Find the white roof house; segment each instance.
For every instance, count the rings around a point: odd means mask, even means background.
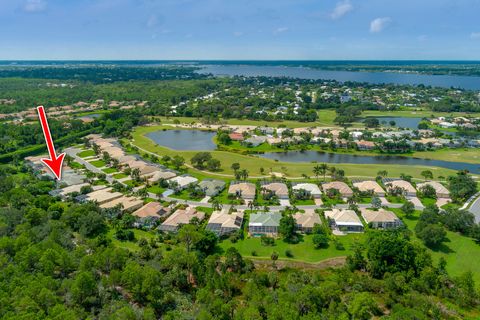
[[[320,198],[322,193],[318,185],[311,183],[299,183],[292,186],[293,191],[294,190],[305,190],[311,194],[314,198]]]
[[[86,201],[95,201],[101,204],[108,202],[121,197],[123,196],[123,194],[119,192],[112,192],[112,188],[105,188],[107,189],[103,189],[95,191],[83,196],[80,196],[81,200]]]
[[[357,215],[354,210],[340,209],[335,209],[337,208],[324,212],[326,218],[331,219],[331,227],[338,230],[348,232],[362,232],[364,227],[361,221]]]
[[[178,185],[180,189],[182,189],[186,188],[190,185],[192,184],[196,184],[198,181],[198,179],[191,176],[185,175],[181,175],[183,176],[178,176],[173,178],[168,181],[171,182],[176,182]]]

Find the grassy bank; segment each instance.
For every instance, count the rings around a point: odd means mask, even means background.
[[[260,168],[264,168],[266,173],[271,171],[283,173],[288,178],[300,177],[304,174],[311,176],[314,163],[297,163],[277,162],[273,160],[261,158],[251,155],[244,155],[223,151],[212,151],[212,155],[216,158],[221,161],[223,171],[216,173],[209,173],[201,172],[206,176],[215,177],[222,176],[224,177],[233,176],[233,170],[230,168],[232,163],[239,162],[241,167],[249,171],[250,176],[262,176]],[[387,170],[390,176],[398,177],[402,173],[409,174],[417,178],[421,178],[420,172],[428,168],[433,171],[435,177],[453,175],[455,171],[447,169],[435,167],[413,166],[389,165],[365,164],[344,164],[330,163],[335,167],[345,170],[347,176],[368,177],[375,177],[380,170]],[[144,136],[146,133],[162,129],[164,126],[150,126],[148,127],[138,127],[132,133],[132,143],[140,148],[154,153],[160,156],[167,155],[172,156],[176,154],[183,156],[188,162],[198,151],[179,151],[173,150],[157,145],[150,139]],[[194,169],[189,169],[192,171],[199,171]]]

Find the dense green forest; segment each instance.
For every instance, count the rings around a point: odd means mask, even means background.
[[[219,250],[215,236],[196,225],[185,225],[177,235],[157,235],[149,240],[138,237],[139,251],[129,251],[115,246],[108,232],[111,228],[129,229],[131,221],[127,215],[120,215],[100,209],[94,204],[76,204],[69,202],[60,202],[46,193],[54,187],[53,182],[37,180],[22,166],[1,166],[0,172],[0,319],[256,319],[368,319],[375,317],[386,319],[473,319],[479,316],[479,297],[470,272],[454,279],[447,274],[443,259],[436,266],[427,252],[411,241],[407,230],[385,232],[369,231],[365,245],[357,247],[344,268],[325,270],[299,270],[277,267],[274,252],[270,266],[257,267],[251,261],[243,259],[235,249]]]

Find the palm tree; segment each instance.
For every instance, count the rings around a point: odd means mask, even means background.
[[[377,172],[377,175],[383,177],[383,178],[387,176],[388,176],[388,171],[384,170],[381,170]]]
[[[329,167],[328,170],[330,174],[332,179],[335,179],[336,169],[335,167]]]
[[[323,174],[322,173],[321,168],[319,165],[315,165],[317,166],[314,166],[313,170],[313,174],[314,174],[318,182],[318,180],[319,175]]]
[[[216,211],[217,211],[221,210],[222,206],[218,200],[216,199],[215,198],[212,202],[212,208]]]
[[[327,164],[325,163],[323,163],[319,165],[320,169],[320,174],[322,174],[324,179],[323,179],[325,182],[326,178],[326,173],[329,168]]]
[[[248,171],[246,169],[242,169],[240,173],[240,177],[241,176],[243,180],[247,180],[247,179],[249,175]]]

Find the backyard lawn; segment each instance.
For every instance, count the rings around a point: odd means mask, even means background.
[[[88,157],[95,156],[95,152],[92,150],[86,150],[84,151],[83,151],[77,154],[79,157],[84,158]]]
[[[235,247],[243,256],[253,258],[270,258],[272,252],[277,252],[280,259],[288,259],[309,262],[316,262],[330,258],[344,256],[348,256],[351,252],[352,245],[356,242],[362,242],[364,238],[364,234],[351,234],[335,238],[342,244],[343,244],[344,250],[337,250],[332,240],[327,248],[316,249],[312,241],[313,235],[306,235],[302,237],[302,241],[297,244],[289,244],[280,239],[275,239],[275,246],[262,246],[260,237],[253,237],[238,241],[234,244],[229,240],[225,240],[220,243],[220,247],[225,250],[231,247]],[[286,254],[286,250],[290,250],[293,256],[289,257]]]
[[[128,177],[128,175],[124,173],[119,173],[112,176],[116,179],[120,179]]]
[[[89,163],[98,168],[104,167],[107,164],[102,160],[96,160],[94,161],[90,161]]]
[[[106,168],[101,170],[107,174],[111,174],[112,173],[119,172],[114,168]]]

